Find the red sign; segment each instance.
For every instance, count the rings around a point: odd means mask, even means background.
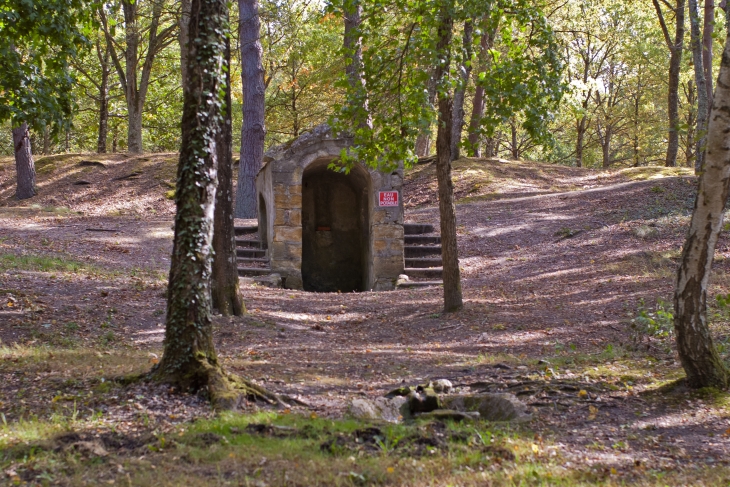
[[[398,191],[380,191],[379,194],[379,207],[395,207],[399,206],[398,195]]]

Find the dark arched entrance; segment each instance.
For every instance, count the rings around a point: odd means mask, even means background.
[[[302,185],[302,261],[301,270],[304,289],[309,291],[328,292],[362,291],[366,286],[369,239],[369,227],[368,200],[370,181],[369,173],[358,165],[348,174],[327,169],[329,159],[312,163],[304,171]]]

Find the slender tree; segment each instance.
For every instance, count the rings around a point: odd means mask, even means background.
[[[704,163],[707,128],[708,112],[708,99],[706,83],[703,50],[704,43],[703,43],[700,25],[699,5],[697,0],[689,0],[688,6],[689,10],[691,41],[691,48],[693,61],[695,81],[697,92],[697,114],[695,134],[695,173],[699,174]]]
[[[163,16],[164,8],[164,0],[151,0],[149,25],[142,25],[143,19],[141,13],[147,2],[128,0],[121,0],[125,38],[124,43],[116,42],[105,9],[100,7],[98,12],[111,54],[125,97],[128,115],[127,132],[127,144],[129,153],[139,153],[143,152],[142,135],[142,117],[151,79],[153,66],[156,56],[176,39],[174,34],[178,27],[175,22],[166,22]],[[145,32],[147,36],[145,46],[143,43]],[[142,51],[143,57],[139,56]]]
[[[20,126],[12,130],[15,160],[16,161],[17,181],[16,198],[20,200],[31,198],[37,194],[36,181],[36,175],[32,153],[30,136],[27,123],[22,123]]]
[[[265,95],[264,72],[262,64],[262,49],[260,38],[259,0],[239,0],[240,42],[243,89],[243,123],[241,137],[239,172],[236,197],[235,214],[236,218],[255,218],[257,214],[257,198],[255,184],[255,177],[262,165],[265,136]]]
[[[714,13],[715,7],[714,0],[704,0],[703,32],[702,36],[703,50],[702,49],[704,71],[707,91],[708,109],[708,116],[711,109],[713,94],[713,46],[714,40],[713,35],[715,22],[714,21]]]
[[[714,346],[707,320],[707,290],[718,236],[723,226],[724,210],[730,188],[730,133],[727,129],[730,124],[730,34],[726,39],[720,70],[708,127],[707,146],[705,165],[699,179],[699,185],[694,210],[677,273],[674,301],[674,322],[678,352],[685,372],[687,385],[693,388],[710,387],[727,388],[730,382],[730,374]]]
[[[212,306],[225,316],[240,316],[246,311],[240,295],[234,225],[232,139],[232,111],[230,65],[231,58],[230,39],[226,37],[225,44],[225,60],[224,99],[222,124],[216,143],[218,166],[218,183],[215,206],[213,243],[214,255],[212,267]]]
[[[462,35],[462,47],[460,55],[460,61],[458,67],[459,75],[457,79],[457,85],[454,91],[454,97],[453,104],[451,146],[450,148],[452,161],[459,159],[460,155],[461,137],[464,124],[465,115],[464,106],[467,85],[469,81],[474,60],[472,59],[473,49],[473,34],[474,28],[472,20],[465,20]]]
[[[685,13],[686,5],[685,0],[676,0],[671,9],[675,18],[675,27],[674,38],[672,40],[664,14],[658,0],[652,0],[666,44],[670,52],[670,59],[668,77],[668,114],[669,120],[668,143],[665,164],[668,168],[676,166],[676,161],[679,148],[679,110],[678,105],[681,68],[685,30]],[[669,1],[664,3],[669,6]]]

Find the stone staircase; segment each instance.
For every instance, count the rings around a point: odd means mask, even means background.
[[[239,276],[255,276],[266,275],[271,273],[268,253],[259,238],[257,225],[247,225],[245,226],[235,226],[236,246],[238,269]]]
[[[441,237],[435,234],[434,226],[429,224],[405,223],[404,227],[405,239],[404,243],[405,265],[404,274],[408,276],[408,281],[399,283],[398,288],[411,288],[441,285],[442,281]],[[268,252],[264,247],[258,235],[258,225],[235,226],[237,260],[239,276],[259,276],[271,273]]]
[[[441,237],[434,234],[435,230],[433,225],[429,224],[405,223],[404,228],[405,237],[404,245],[405,265],[404,274],[408,276],[409,280],[405,282],[399,282],[398,288],[409,288],[441,285],[443,272],[441,254]]]

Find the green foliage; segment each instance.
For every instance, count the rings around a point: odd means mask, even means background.
[[[671,304],[658,298],[655,308],[652,310],[646,308],[643,299],[640,303],[637,316],[631,322],[633,328],[641,333],[658,338],[668,338],[674,335],[674,324],[673,309]]]
[[[74,81],[69,71],[68,63],[70,58],[77,55],[79,49],[87,45],[87,37],[91,21],[88,13],[91,8],[90,2],[79,0],[46,0],[42,1],[0,0],[0,101],[0,121],[11,120],[15,126],[25,122],[40,132],[49,124],[56,130],[69,123],[73,107],[71,91]]]
[[[353,133],[355,147],[344,163],[357,159],[367,161],[370,165],[391,168],[403,160],[407,164],[415,162],[414,141],[423,130],[427,130],[437,118],[436,109],[428,101],[428,87],[432,69],[447,62],[447,75],[436,88],[441,95],[449,97],[459,82],[458,62],[463,54],[458,46],[462,44],[459,26],[466,20],[482,19],[483,24],[475,31],[473,52],[478,52],[479,41],[487,28],[496,30],[496,44],[491,52],[492,62],[475,76],[476,83],[484,88],[487,101],[482,127],[486,134],[492,134],[496,125],[520,113],[523,128],[537,137],[545,138],[552,111],[560,99],[564,88],[560,80],[562,64],[552,29],[538,6],[524,0],[505,0],[427,3],[402,0],[395,3],[380,1],[363,3],[363,22],[359,32],[363,41],[363,72],[366,89],[351,86],[345,76],[337,84],[347,93],[345,102],[336,107],[336,115],[331,121],[336,131]],[[442,50],[437,45],[436,30],[442,15],[450,16],[457,24],[451,45]],[[342,3],[331,5],[332,10],[342,8]],[[372,121],[372,128],[363,122],[369,117]]]

